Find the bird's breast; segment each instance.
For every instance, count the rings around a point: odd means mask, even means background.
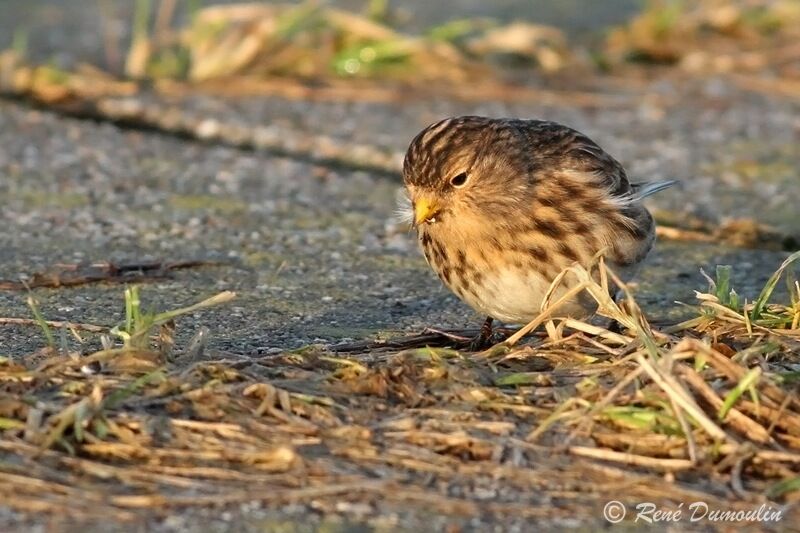
[[[525,323],[537,316],[554,277],[560,269],[554,270],[552,264],[538,262],[534,256],[522,261],[517,253],[493,247],[487,242],[475,242],[468,246],[450,246],[429,231],[419,233],[423,252],[429,264],[446,286],[463,301],[480,313],[508,323]],[[568,305],[562,310],[571,316],[585,316],[592,312],[587,310],[584,302],[576,300],[572,305]],[[554,293],[555,299],[567,288],[567,284]]]

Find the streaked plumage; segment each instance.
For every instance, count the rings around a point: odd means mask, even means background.
[[[445,284],[461,299],[481,313],[511,323],[525,323],[538,315],[543,297],[555,276],[574,262],[586,263],[603,248],[612,267],[628,279],[652,248],[655,237],[654,220],[640,200],[673,183],[630,184],[621,165],[585,135],[555,122],[465,116],[442,120],[426,128],[411,141],[404,163],[404,182],[413,207],[418,236],[427,261]],[[581,295],[565,308],[563,313],[581,318],[594,312],[593,302]]]

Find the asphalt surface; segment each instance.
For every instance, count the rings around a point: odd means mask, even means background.
[[[327,343],[436,327],[472,327],[480,318],[445,291],[424,264],[411,235],[395,223],[393,215],[400,178],[338,168],[333,169],[261,152],[244,151],[60,116],[7,101],[0,104],[0,193],[5,198],[0,214],[6,229],[0,236],[0,279],[23,279],[58,263],[206,260],[222,264],[179,272],[143,287],[143,304],[159,311],[182,306],[224,290],[237,290],[239,297],[233,305],[180,320],[179,339],[187,339],[202,325],[212,328],[211,348],[243,354],[257,354],[322,342]],[[401,155],[410,137],[437,117],[466,113],[549,118],[583,130],[626,164],[631,176],[649,179],[678,178],[680,186],[654,196],[651,206],[719,222],[731,217],[751,217],[792,234],[800,233],[795,207],[800,200],[797,103],[741,92],[715,79],[678,84],[675,80],[648,84],[630,96],[630,105],[605,109],[540,103],[466,103],[408,99],[400,103],[315,103],[252,98],[236,100],[194,96],[174,104],[184,112],[252,125],[267,124],[310,135],[328,134],[344,143],[373,143]],[[712,273],[716,264],[734,264],[737,287],[751,298],[786,253],[662,241],[640,278],[640,302],[659,319],[667,319],[671,301],[693,302],[693,291],[705,287],[700,268]],[[93,285],[75,288],[34,290],[45,318],[113,326],[123,316],[122,285]],[[44,342],[36,328],[3,326],[0,354],[27,354]],[[30,317],[25,293],[0,293],[0,317]],[[666,95],[653,104],[652,94]]]

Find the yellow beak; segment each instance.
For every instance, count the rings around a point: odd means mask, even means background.
[[[417,200],[414,204],[414,227],[418,226],[433,219],[440,209],[438,205],[434,200],[423,197]]]

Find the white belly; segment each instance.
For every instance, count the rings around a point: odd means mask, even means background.
[[[542,303],[552,281],[535,272],[529,271],[524,273],[517,269],[505,269],[494,272],[486,272],[483,282],[472,292],[465,292],[459,296],[463,301],[481,313],[507,323],[526,323],[535,318],[540,313]],[[583,297],[579,296],[556,311],[555,316],[569,316],[581,318],[591,314],[594,310],[591,304]],[[554,302],[568,289],[563,284],[556,291],[550,301]]]

